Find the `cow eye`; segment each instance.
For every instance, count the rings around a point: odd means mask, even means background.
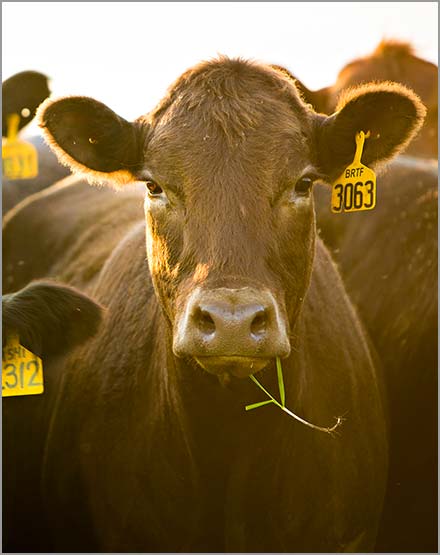
[[[311,177],[307,176],[304,176],[298,180],[295,186],[295,191],[298,195],[302,196],[306,196],[309,194],[314,181]]]
[[[145,183],[149,195],[153,197],[161,195],[163,192],[162,188],[155,182],[152,180],[147,180]]]

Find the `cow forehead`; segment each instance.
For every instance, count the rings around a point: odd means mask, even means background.
[[[207,133],[221,137],[233,145],[249,134],[262,134],[269,129],[273,132],[275,128],[300,131],[307,121],[307,113],[295,87],[287,78],[271,68],[245,61],[222,58],[200,65],[183,75],[171,88],[168,94],[151,116],[156,135],[166,136],[164,130],[171,129],[170,133],[174,135],[177,127],[183,134],[185,129],[193,134],[196,139],[203,140]]]
[[[247,172],[251,167],[264,166],[291,166],[296,155],[300,160],[307,156],[310,131],[310,116],[292,83],[283,76],[270,68],[236,60],[219,60],[206,64],[189,75],[182,76],[170,91],[168,96],[151,116],[152,131],[147,146],[147,158],[150,163],[160,165],[164,156],[174,164],[203,168],[222,168],[222,162],[233,160]]]

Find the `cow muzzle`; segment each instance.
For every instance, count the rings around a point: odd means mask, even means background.
[[[262,369],[275,357],[287,357],[290,352],[290,344],[287,333],[285,319],[281,315],[277,304],[270,291],[261,291],[246,287],[241,289],[220,288],[211,290],[196,289],[188,300],[182,314],[177,320],[174,334],[173,349],[177,357],[192,357],[206,370],[214,374],[222,374],[226,372],[238,377],[246,377]]]

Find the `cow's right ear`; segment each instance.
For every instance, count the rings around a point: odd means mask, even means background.
[[[70,166],[74,171],[83,173],[90,182],[110,182],[116,184],[125,184],[135,179],[133,174],[141,161],[140,140],[140,130],[138,126],[125,120],[103,104],[93,99],[85,97],[67,97],[56,101],[49,100],[42,104],[38,112],[39,124],[42,129],[46,140],[59,159],[62,164]]]
[[[362,163],[373,168],[379,164],[390,159],[406,147],[419,130],[425,118],[426,109],[416,94],[399,83],[384,82],[382,83],[369,83],[346,91],[341,98],[336,112],[330,116],[316,115],[318,165],[322,173],[327,176],[328,181],[332,182],[353,161],[356,149],[355,136],[361,131],[370,132],[369,138],[365,143],[362,155]]]

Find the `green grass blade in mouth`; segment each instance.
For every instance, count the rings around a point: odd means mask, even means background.
[[[332,435],[342,423],[344,419],[341,417],[337,417],[334,425],[330,427],[322,427],[313,424],[300,417],[285,407],[285,391],[282,370],[280,359],[277,357],[276,361],[278,381],[281,403],[276,400],[253,375],[248,376],[269,398],[269,400],[245,406],[246,411],[273,403],[279,407],[282,410],[301,423],[313,429],[324,432]]]
[[[246,406],[245,409],[247,411],[269,404],[272,404],[273,402],[274,401],[270,399],[265,401],[249,405]]]
[[[279,389],[280,394],[281,404],[284,408],[285,404],[285,392],[281,362],[279,357],[277,357],[276,360],[277,373]]]

